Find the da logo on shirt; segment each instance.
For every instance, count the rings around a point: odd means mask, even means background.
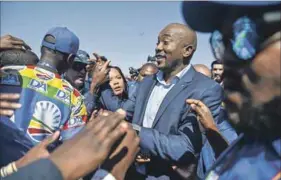
[[[66,80],[62,79],[62,85],[63,89],[70,93],[74,90],[73,88]]]
[[[47,84],[43,82],[33,79],[32,79],[29,84],[28,87],[36,91],[43,92],[43,93],[47,93]]]
[[[4,74],[3,76],[2,74],[1,80],[1,84],[4,85],[11,85],[20,86],[20,81],[18,75],[14,74]]]
[[[49,101],[40,101],[36,103],[36,104],[34,113],[28,127],[27,132],[31,139],[37,142],[41,141],[46,137],[50,135],[56,130],[60,127],[61,119],[62,117],[61,112],[57,105]]]
[[[44,80],[50,80],[54,78],[50,76],[49,75],[37,72],[36,75],[37,78]]]
[[[68,128],[70,128],[83,125],[84,124],[86,123],[82,120],[82,117],[73,117],[75,118],[71,118],[68,123]]]
[[[35,67],[36,75],[39,79],[48,80],[55,78],[55,74],[54,73],[47,70],[43,69],[39,67]]]
[[[70,95],[68,93],[61,90],[58,90],[55,96],[55,98],[56,98],[62,101],[67,104],[70,104]]]

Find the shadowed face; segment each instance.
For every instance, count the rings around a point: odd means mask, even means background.
[[[227,67],[226,70],[225,89],[227,97],[226,105],[231,123],[240,130],[246,132],[250,132],[252,131],[256,134],[263,136],[270,134],[280,134],[279,128],[281,125],[281,113],[280,109],[281,107],[280,68],[281,63],[280,56],[280,41],[271,45],[257,55],[252,64],[245,69],[244,73],[240,76],[230,76]],[[241,84],[235,87],[232,82],[239,81],[240,78]]]
[[[212,68],[212,77],[216,82],[221,83],[223,78],[222,77],[224,69],[224,68],[223,64],[214,64]]]
[[[86,75],[86,64],[78,62],[74,62],[72,65],[72,67],[67,70],[65,74],[65,78],[77,89],[79,90],[84,87],[84,83]]]

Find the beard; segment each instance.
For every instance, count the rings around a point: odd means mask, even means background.
[[[279,96],[268,102],[254,107],[250,99],[248,99],[244,102],[242,107],[239,112],[239,120],[229,119],[230,122],[233,126],[238,132],[242,132],[246,134],[264,139],[265,138],[273,138],[280,137],[281,135],[280,126],[281,128],[281,97]]]

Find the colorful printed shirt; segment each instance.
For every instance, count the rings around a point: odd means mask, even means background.
[[[16,110],[14,114],[10,119],[19,131],[21,131],[31,140],[34,145],[41,141],[48,136],[57,130],[61,130],[61,140],[69,139],[82,129],[86,123],[87,119],[87,113],[83,98],[79,92],[79,91],[74,88],[65,80],[61,78],[59,74],[50,71],[37,66],[8,66],[2,68],[1,78],[0,85],[1,83],[1,88],[0,92],[16,92],[22,94],[19,101],[22,105],[22,108]]]

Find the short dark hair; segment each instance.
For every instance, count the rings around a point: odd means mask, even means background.
[[[5,50],[0,52],[0,66],[15,65],[34,65],[38,63],[39,61],[39,59],[37,55],[33,52],[28,50],[24,51],[22,50],[13,49],[9,50]]]
[[[212,62],[211,65],[211,69],[213,69],[213,66],[216,64],[222,64],[223,66],[223,62],[220,60],[216,60]]]

